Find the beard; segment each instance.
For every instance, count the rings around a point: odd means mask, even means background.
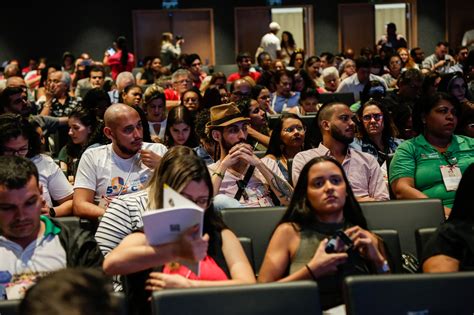
[[[222,142],[222,146],[225,153],[227,155],[231,148],[236,145],[241,143],[245,143],[245,141],[244,140],[236,142],[236,143],[231,144],[227,142],[225,140]]]
[[[122,153],[124,153],[128,155],[135,155],[141,149],[131,149],[129,148],[117,141],[116,145]]]
[[[336,126],[332,125],[330,131],[332,137],[338,141],[346,145],[348,145],[353,142],[354,136],[349,137],[344,135]]]

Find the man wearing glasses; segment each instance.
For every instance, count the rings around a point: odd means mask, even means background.
[[[320,142],[317,148],[304,151],[297,154],[293,161],[292,178],[294,183],[296,183],[302,169],[307,162],[316,157],[325,155],[332,157],[341,163],[350,183],[355,196],[360,201],[389,200],[389,195],[387,187],[384,181],[381,169],[376,159],[369,154],[355,150],[349,146],[353,141],[355,133],[355,124],[353,120],[353,114],[348,106],[342,103],[336,102],[323,105],[316,116],[317,126],[320,132],[316,136]]]
[[[174,107],[180,105],[180,98],[183,93],[191,88],[192,86],[191,74],[190,71],[183,69],[179,69],[173,73],[171,78],[172,84],[172,88],[165,89],[166,102],[166,106],[167,110],[169,110]]]
[[[221,158],[215,163],[208,166],[212,176],[215,197],[214,206],[218,209],[245,206],[251,207],[266,206],[274,206],[276,202],[286,206],[291,198],[292,188],[283,178],[284,177],[274,160],[268,159],[264,162],[254,154],[252,148],[246,141],[248,134],[249,118],[244,117],[233,102],[212,107],[210,121],[206,126],[210,134],[217,143]],[[273,199],[271,193],[274,193]]]

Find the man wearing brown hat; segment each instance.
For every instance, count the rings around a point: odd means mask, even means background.
[[[292,188],[285,180],[277,165],[272,159],[264,162],[255,155],[251,146],[246,141],[248,134],[249,118],[244,117],[233,102],[212,107],[210,111],[210,122],[206,125],[209,133],[219,146],[220,158],[217,162],[208,166],[211,172],[214,190],[214,194],[220,197],[225,196],[230,200],[234,199],[239,202],[241,206],[272,206],[276,203],[287,206],[292,194]]]

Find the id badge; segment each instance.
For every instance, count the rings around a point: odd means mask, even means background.
[[[461,172],[459,167],[455,165],[454,166],[446,165],[441,165],[440,168],[444,184],[447,191],[456,191],[462,176]]]

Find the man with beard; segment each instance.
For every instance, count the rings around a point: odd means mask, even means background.
[[[383,178],[380,166],[375,158],[369,154],[354,150],[349,145],[354,140],[355,124],[352,118],[353,114],[348,106],[342,103],[335,102],[323,105],[316,116],[316,120],[322,139],[317,148],[304,151],[297,154],[293,161],[292,178],[294,183],[296,183],[302,169],[307,162],[316,157],[326,155],[334,158],[341,163],[350,183],[355,196],[360,201],[389,200],[389,195],[388,190]]]
[[[22,298],[26,289],[35,283],[39,278],[48,273],[68,267],[88,267],[101,268],[103,260],[99,247],[90,233],[82,229],[73,229],[63,225],[47,216],[41,215],[43,203],[42,192],[38,172],[33,162],[26,158],[15,156],[0,156],[0,272],[2,279],[0,286],[0,300]]]
[[[73,207],[75,216],[91,219],[95,219],[104,214],[106,207],[112,198],[143,189],[151,177],[153,171],[159,164],[161,157],[168,149],[162,144],[143,142],[143,126],[138,112],[132,107],[122,104],[114,104],[107,109],[104,116],[105,125],[104,134],[113,142],[107,145],[91,148],[85,151],[79,163],[74,189]]]
[[[274,206],[276,201],[282,205],[288,205],[292,192],[292,188],[285,180],[275,161],[270,159],[264,162],[254,154],[251,146],[245,142],[248,135],[249,118],[244,117],[234,103],[215,106],[210,109],[210,121],[206,126],[212,137],[217,142],[221,158],[215,163],[208,166],[212,176],[215,197],[214,206],[219,209],[231,206],[246,206],[250,207],[267,206]],[[275,200],[270,196],[273,192]]]

